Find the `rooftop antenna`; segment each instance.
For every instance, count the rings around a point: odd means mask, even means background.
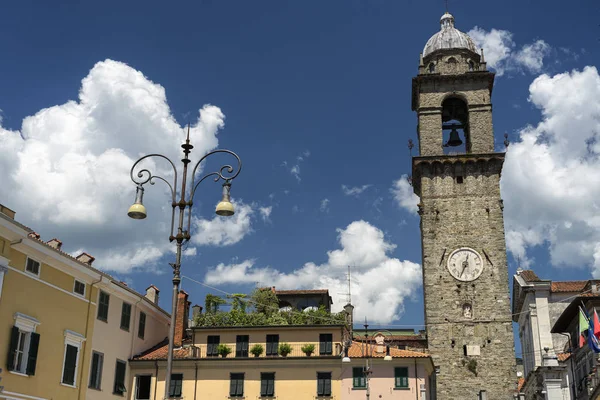
[[[448,0],[445,0],[445,3],[446,13],[448,13]]]
[[[348,304],[351,304],[351,268],[348,264],[348,272],[347,277],[348,287],[347,298]]]

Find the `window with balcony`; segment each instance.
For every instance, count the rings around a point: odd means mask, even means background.
[[[319,354],[322,355],[332,355],[333,351],[332,352],[333,343],[332,334],[320,334],[319,337],[320,344],[319,349]]]
[[[266,356],[277,356],[278,354],[279,340],[279,335],[267,335],[266,338]]]
[[[249,340],[249,336],[247,335],[237,335],[236,338],[236,357],[248,357]]]
[[[207,339],[207,357],[218,357],[218,347],[220,343],[220,336],[216,335],[218,336],[208,336]]]

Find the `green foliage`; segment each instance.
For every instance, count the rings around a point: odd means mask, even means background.
[[[227,298],[231,299],[232,312],[233,311],[239,311],[245,313],[246,313],[247,302],[246,300],[247,296],[246,294],[238,293],[234,293],[236,294],[227,295]]]
[[[264,351],[264,347],[260,344],[256,344],[251,347],[250,352],[252,354],[256,357],[259,357]]]
[[[304,312],[296,310],[288,311],[278,311],[277,299],[272,290],[256,289],[251,296],[253,302],[260,298],[267,299],[267,304],[261,303],[260,307],[254,302],[252,309],[246,310],[240,304],[234,306],[233,303],[244,303],[243,297],[232,294],[232,309],[228,311],[219,311],[219,305],[225,304],[225,300],[217,296],[208,294],[206,298],[207,312],[198,315],[195,320],[195,326],[202,327],[258,326],[301,325],[324,325],[345,324],[345,317],[343,312],[337,313],[328,313],[324,306],[316,310],[308,310]]]
[[[281,356],[285,357],[292,352],[292,348],[290,344],[287,343],[283,343],[279,345],[278,352]]]
[[[310,356],[315,350],[315,345],[313,344],[306,344],[301,347],[302,352],[303,352],[308,356]]]
[[[209,293],[209,294],[206,295],[205,300],[205,307],[206,313],[217,313],[219,310],[219,306],[223,304],[227,304],[225,300],[218,296],[213,295]]]
[[[274,313],[277,313],[279,309],[279,302],[277,297],[275,293],[269,288],[256,288],[252,293],[250,297],[253,307],[256,312],[264,314],[268,316]]]
[[[222,358],[226,358],[232,351],[232,349],[226,345],[224,344],[219,344],[217,348],[217,352]]]

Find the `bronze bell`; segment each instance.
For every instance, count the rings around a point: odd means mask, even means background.
[[[460,138],[459,134],[456,129],[456,128],[453,127],[451,133],[450,131],[450,136],[448,142],[443,146],[448,147],[455,147],[459,146],[463,143],[461,139]]]

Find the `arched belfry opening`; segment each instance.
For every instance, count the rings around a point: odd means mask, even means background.
[[[462,99],[458,97],[449,97],[442,102],[442,126],[444,154],[470,153],[471,149],[469,130],[469,116],[467,103]]]

